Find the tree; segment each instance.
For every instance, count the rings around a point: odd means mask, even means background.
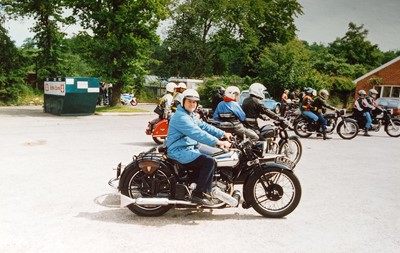
[[[62,16],[63,12],[63,0],[34,0],[18,1],[0,0],[0,6],[4,7],[6,12],[13,17],[31,17],[35,19],[36,23],[31,29],[35,34],[34,39],[36,45],[40,51],[39,52],[37,61],[38,67],[38,73],[39,78],[52,77],[64,74],[60,72],[60,66],[61,52],[59,51],[62,40],[64,38],[65,34],[59,31],[58,23],[68,23],[66,19]]]
[[[343,38],[338,38],[333,42],[329,44],[329,52],[337,57],[345,59],[347,63],[352,65],[359,64],[364,65],[368,71],[381,65],[384,58],[383,53],[379,50],[378,45],[374,45],[369,41],[367,40],[368,30],[364,29],[363,25],[358,26],[354,23],[350,22],[348,26],[348,30]]]
[[[260,80],[268,89],[271,93],[276,95],[285,89],[291,89],[291,90],[305,86],[306,81],[312,73],[312,68],[309,62],[310,54],[309,50],[306,49],[301,41],[293,40],[285,45],[279,44],[273,44],[270,48],[266,47],[260,56],[258,71]]]
[[[143,86],[143,77],[146,72],[145,68],[150,62],[151,49],[159,42],[159,38],[156,33],[159,21],[166,18],[168,14],[168,6],[172,0],[108,0],[104,1],[92,0],[83,1],[77,0],[67,0],[70,7],[74,9],[74,15],[78,15],[81,21],[81,25],[85,28],[93,31],[93,38],[91,46],[91,57],[96,60],[96,68],[100,76],[108,82],[113,83],[114,101],[112,101],[112,105],[119,103],[119,97],[123,86],[127,83],[136,83],[137,91]]]

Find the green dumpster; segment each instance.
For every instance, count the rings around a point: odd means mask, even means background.
[[[95,112],[97,101],[99,94],[99,78],[71,77],[66,77],[64,78],[47,78],[44,84],[44,110],[46,113],[50,113],[58,115],[69,116],[90,115]]]

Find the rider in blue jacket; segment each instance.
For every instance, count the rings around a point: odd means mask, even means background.
[[[243,123],[246,121],[246,114],[238,103],[237,101],[240,94],[239,88],[235,86],[228,86],[225,91],[224,100],[219,103],[213,115],[214,120],[219,121],[231,122],[233,126],[233,132],[242,138],[244,135],[249,138],[253,141],[258,141],[259,137],[255,131],[249,128],[246,128]]]
[[[207,194],[211,191],[212,181],[216,164],[215,159],[210,156],[200,153],[199,148],[200,143],[212,146],[231,147],[231,142],[219,140],[223,137],[230,139],[232,135],[223,131],[204,122],[197,117],[195,113],[200,98],[198,92],[192,89],[188,89],[182,93],[182,101],[175,113],[171,118],[169,124],[168,133],[166,141],[168,157],[177,161],[189,169],[198,170],[198,177],[196,181],[196,187],[192,195],[192,202],[202,205],[213,205]]]

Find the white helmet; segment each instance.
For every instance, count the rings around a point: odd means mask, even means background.
[[[173,93],[176,86],[177,85],[173,82],[169,82],[166,86],[166,91],[169,92]]]
[[[378,91],[374,89],[370,89],[368,92],[369,96],[373,96],[378,94]]]
[[[328,91],[325,89],[323,89],[319,91],[319,96],[326,100],[327,98],[328,100],[329,95],[330,95]]]
[[[233,100],[237,100],[237,98],[240,94],[240,89],[238,87],[234,86],[231,86],[227,87],[224,93],[224,95],[232,99]]]
[[[264,92],[266,89],[266,88],[263,84],[259,83],[253,83],[249,88],[249,94],[257,97],[261,99],[264,99],[265,97]]]
[[[184,100],[187,99],[195,101],[199,101],[200,99],[200,97],[197,91],[193,89],[189,89],[185,90],[182,94],[181,99],[183,101],[180,101],[180,102],[183,107],[184,103]]]
[[[180,88],[187,89],[187,87],[185,83],[181,82],[177,85],[177,88]]]

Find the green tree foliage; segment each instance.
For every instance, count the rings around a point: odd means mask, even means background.
[[[63,12],[63,0],[33,0],[19,1],[1,0],[0,5],[4,7],[5,11],[10,15],[14,17],[20,17],[20,16],[33,18],[36,22],[31,31],[35,33],[34,42],[39,50],[36,61],[38,66],[37,70],[38,77],[43,80],[46,77],[58,76],[65,73],[60,72],[60,64],[61,55],[60,46],[65,35],[59,28],[59,24],[64,23],[68,23],[66,19],[62,16]]]
[[[306,49],[301,41],[293,40],[285,45],[279,44],[272,44],[272,46],[264,49],[260,56],[258,69],[260,82],[267,86],[270,93],[276,96],[285,89],[289,89],[292,90],[300,87],[304,87],[306,80],[310,77],[312,70],[309,59],[310,57],[310,52]]]
[[[151,50],[159,40],[156,31],[160,20],[166,18],[168,11],[167,7],[171,0],[108,0],[104,1],[92,0],[81,1],[79,0],[67,0],[70,7],[74,9],[74,14],[80,18],[82,27],[92,30],[93,36],[90,45],[91,56],[95,61],[95,66],[100,76],[105,80],[114,84],[114,100],[112,104],[118,103],[122,87],[127,83],[136,83],[138,91],[143,83],[143,77],[146,72],[146,67],[150,62],[149,57],[152,53]]]
[[[345,59],[347,63],[352,65],[359,64],[363,65],[369,70],[370,70],[379,66],[383,63],[384,56],[382,52],[379,50],[378,45],[374,45],[369,41],[367,40],[368,30],[364,29],[363,25],[358,26],[354,23],[350,22],[345,36],[341,38],[337,38],[334,42],[330,43],[329,52],[337,57]]]
[[[256,77],[255,66],[257,65],[260,52],[270,43],[286,43],[295,38],[294,16],[301,14],[301,6],[294,0],[222,0],[217,3],[213,0],[188,0],[182,2],[174,12],[173,17],[174,22],[162,49],[170,51],[159,55],[164,63],[162,72],[174,76],[200,76],[218,74],[237,74],[241,76],[251,75]]]

